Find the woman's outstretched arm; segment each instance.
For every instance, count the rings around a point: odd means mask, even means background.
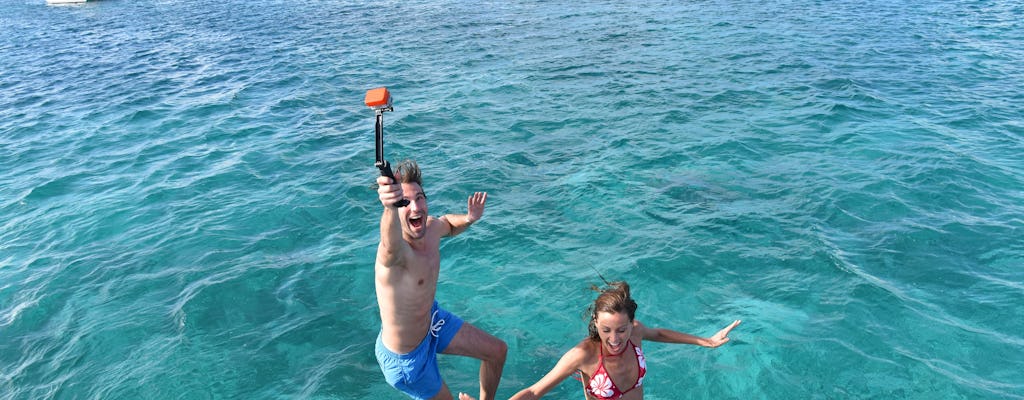
[[[660,342],[690,344],[713,348],[720,346],[730,340],[728,336],[731,330],[740,324],[741,320],[736,320],[729,325],[710,337],[704,338],[685,333],[663,328],[649,328],[637,321],[635,329],[639,329],[644,340]]]

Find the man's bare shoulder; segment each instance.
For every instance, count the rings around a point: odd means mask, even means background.
[[[445,216],[437,217],[429,216],[427,224],[429,233],[437,238],[443,237],[449,235],[452,231],[452,226],[446,215]]]

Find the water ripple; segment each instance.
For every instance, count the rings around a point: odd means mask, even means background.
[[[380,378],[371,349],[379,324],[369,267],[376,244],[379,207],[372,185],[372,113],[358,102],[366,89],[384,85],[394,91],[396,110],[387,114],[387,157],[421,161],[433,213],[462,212],[468,192],[489,191],[487,216],[467,234],[445,241],[439,297],[449,309],[511,343],[500,397],[531,383],[544,372],[537,360],[556,356],[582,333],[582,316],[599,276],[631,281],[644,323],[708,335],[735,317],[745,320],[729,345],[712,351],[645,345],[656,380],[645,394],[652,398],[684,397],[1024,398],[1021,325],[1024,207],[1020,89],[1024,84],[1021,8],[1013,2],[874,3],[785,1],[736,7],[728,3],[589,4],[584,8],[542,3],[388,4],[249,2],[92,2],[76,7],[46,7],[42,1],[7,5],[0,27],[0,256],[0,398],[376,398],[394,391]],[[477,368],[467,360],[446,358],[445,380],[454,391],[476,388]],[[577,386],[552,391],[552,398],[576,396]]]

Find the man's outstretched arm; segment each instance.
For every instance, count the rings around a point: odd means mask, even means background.
[[[487,192],[476,192],[467,199],[468,210],[466,214],[448,214],[441,217],[440,219],[445,221],[450,227],[450,232],[445,236],[455,236],[465,231],[470,226],[481,218],[484,212],[487,196]]]
[[[377,178],[379,199],[383,206],[383,210],[380,223],[380,243],[378,249],[376,263],[386,267],[391,267],[399,265],[400,261],[404,259],[403,255],[408,251],[408,245],[403,238],[402,231],[400,211],[394,204],[398,199],[404,198],[401,184],[393,183],[390,177],[382,176]]]

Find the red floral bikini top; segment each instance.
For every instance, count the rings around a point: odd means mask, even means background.
[[[598,368],[591,378],[587,388],[587,392],[599,400],[619,399],[626,393],[634,389],[642,386],[642,382],[646,372],[646,362],[641,348],[628,341],[629,345],[635,350],[639,371],[637,380],[635,384],[624,391],[620,390],[618,386],[612,381],[604,366],[603,347],[602,345]]]

